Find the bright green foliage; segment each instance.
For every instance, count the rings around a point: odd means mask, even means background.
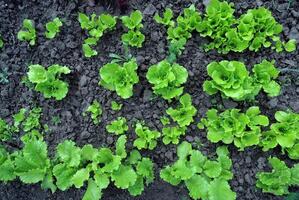
[[[182,14],[176,19],[176,24],[174,27],[171,22],[168,26],[168,28],[167,32],[168,36],[167,38],[172,41],[178,40],[182,38],[185,38],[187,41],[190,37],[191,39],[192,34],[191,33],[195,30],[199,23],[200,24],[202,20],[202,19],[199,12],[196,9],[194,5],[192,5],[188,8],[185,8]]]
[[[41,127],[40,121],[42,109],[40,107],[36,107],[31,110],[28,115],[24,121],[22,125],[23,125],[23,129],[25,132],[29,132],[33,130],[40,129]],[[17,117],[23,118],[23,113],[22,113]]]
[[[203,37],[209,37],[213,41],[204,47],[208,50],[216,48],[220,50],[219,51],[224,53],[227,49],[232,48],[231,45],[235,45],[233,49],[236,51],[242,51],[244,47],[243,43],[236,36],[234,39],[233,34],[236,32],[230,32],[232,25],[236,23],[235,17],[233,16],[234,10],[232,7],[234,4],[226,2],[221,2],[217,0],[211,0],[209,5],[207,6],[205,15],[201,23],[199,23],[196,29]],[[236,41],[229,41],[229,39],[234,40]]]
[[[7,182],[19,177],[22,182],[30,184],[40,182],[43,189],[50,189],[53,193],[57,188],[63,191],[68,189],[73,186],[77,188],[81,188],[88,182],[87,190],[82,199],[93,200],[100,200],[103,189],[107,188],[110,182],[114,182],[116,187],[128,190],[131,195],[135,196],[141,194],[144,189],[144,185],[150,184],[154,180],[153,163],[149,158],[142,158],[140,154],[137,150],[132,151],[127,158],[126,145],[126,136],[120,136],[116,143],[116,147],[114,152],[108,148],[103,147],[98,149],[89,144],[85,145],[81,148],[76,146],[74,142],[69,140],[65,140],[57,146],[55,156],[53,160],[48,159],[47,145],[43,140],[42,136],[38,131],[34,130],[25,134],[20,140],[25,144],[22,149],[9,154],[4,148],[0,147],[0,181]]]
[[[95,149],[90,145],[86,145],[82,148],[76,147],[73,141],[66,141],[60,144],[57,148],[57,155],[60,162],[53,169],[53,173],[56,179],[56,184],[59,189],[65,190],[74,185],[77,188],[81,188],[88,180],[88,187],[83,199],[87,199],[96,200],[101,198],[102,190],[108,187],[109,183],[114,181],[114,184],[117,188],[128,189],[133,196],[141,194],[144,188],[144,179],[146,185],[153,181],[153,164],[151,160],[147,158],[142,158],[139,152],[135,150],[130,153],[128,158],[125,147],[126,141],[126,136],[120,136],[116,143],[116,148],[115,153],[108,148]]]
[[[29,72],[27,73],[29,81],[32,83],[36,84],[35,86],[35,90],[40,92],[43,93],[43,94],[45,98],[49,98],[53,97],[57,100],[61,100],[67,95],[68,89],[68,83],[65,82],[60,80],[59,79],[62,74],[68,74],[72,71],[67,67],[65,66],[61,66],[57,64],[52,65],[46,69],[42,66],[38,64],[34,64],[36,65],[30,65],[29,68]]]
[[[165,127],[162,129],[163,143],[167,145],[168,144],[172,143],[173,144],[178,144],[181,135],[185,135],[186,127],[180,127],[174,126],[172,127]]]
[[[112,101],[111,104],[111,109],[115,111],[117,111],[121,110],[121,109],[123,105],[124,104],[120,104],[115,101]]]
[[[166,116],[162,116],[160,119],[160,120],[164,127],[165,126],[167,125],[170,124],[170,119]]]
[[[143,149],[147,149],[152,150],[156,147],[157,143],[157,139],[161,136],[160,132],[159,132],[155,130],[151,130],[147,127],[141,124],[142,123],[137,123],[136,125],[135,132],[138,137],[134,142],[134,144],[132,144],[140,150]]]
[[[118,117],[117,119],[111,122],[111,124],[109,124],[106,126],[106,130],[110,133],[115,133],[113,134],[119,135],[123,134],[128,130],[128,126],[127,123],[126,118],[122,117]]]
[[[4,44],[1,34],[0,35],[0,50],[4,45]]]
[[[175,109],[171,107],[166,110],[166,113],[171,116],[171,117],[174,121],[178,123],[179,126],[182,127],[189,126],[193,121],[193,117],[196,115],[197,111],[195,107],[192,104],[191,96],[188,94],[184,94],[184,95],[180,97],[180,106],[179,106]]]
[[[204,91],[211,95],[215,94],[219,91],[224,98],[231,98],[237,101],[248,100],[252,100],[260,91],[262,89],[271,97],[279,95],[280,91],[280,85],[273,80],[278,77],[279,71],[275,67],[273,62],[271,62],[264,60],[259,64],[254,65],[253,70],[252,68],[253,74],[251,77],[244,64],[244,63],[236,61],[227,61],[226,60],[219,62],[214,62],[210,63],[207,67],[208,74],[212,79],[212,80],[204,82],[203,87]]]
[[[88,106],[87,110],[85,111],[83,115],[85,115],[85,112],[89,112],[91,114],[91,118],[92,118],[94,124],[96,125],[100,123],[101,121],[100,116],[101,118],[102,112],[102,107],[97,100],[94,100],[92,104]]]
[[[142,47],[142,43],[144,42],[145,38],[145,37],[142,33],[141,31],[135,31],[129,30],[128,32],[122,35],[122,39],[123,43],[128,45],[138,47],[138,48]]]
[[[187,70],[183,67],[176,63],[172,64],[167,61],[168,60],[164,60],[155,65],[150,66],[146,75],[147,80],[153,85],[153,89],[155,94],[160,95],[165,99],[168,100],[180,96],[183,92],[183,88],[181,85],[185,83],[187,80],[188,74]]]
[[[175,61],[177,56],[181,55],[181,50],[183,50],[186,43],[189,38],[191,38],[192,34],[191,34],[196,28],[201,21],[202,20],[200,14],[196,9],[194,5],[191,5],[189,8],[185,8],[183,12],[180,16],[177,17],[176,22],[172,20],[173,16],[173,13],[171,9],[167,8],[166,9],[163,15],[163,18],[158,15],[158,13],[154,16],[154,20],[158,23],[165,25],[167,28],[167,39],[170,40],[169,51],[170,49],[170,54],[167,60],[171,63]]]
[[[211,142],[216,143],[220,141],[226,144],[234,143],[235,146],[242,150],[247,147],[259,144],[262,133],[261,127],[269,125],[269,120],[267,116],[261,115],[258,107],[250,107],[245,113],[241,113],[239,109],[230,109],[218,114],[218,111],[214,109],[210,109],[206,114],[207,117],[202,119],[199,125],[200,128],[207,127],[208,130],[207,137]]]
[[[99,53],[97,51],[92,49],[91,46],[93,46],[97,44],[98,39],[94,38],[88,38],[84,40],[84,44],[82,46],[85,57],[89,57],[87,58],[94,56],[95,56]]]
[[[109,63],[100,68],[100,80],[99,84],[105,88],[114,91],[120,96],[125,99],[130,98],[133,94],[133,85],[139,82],[139,79],[137,74],[137,70],[138,66],[137,67],[136,59],[133,59],[127,62],[126,62],[121,66],[120,64],[116,63]]]
[[[286,44],[285,42],[284,46],[285,50],[288,52],[292,52],[296,50],[296,40],[294,39],[289,40]]]
[[[176,23],[172,20],[173,14],[172,10],[168,8],[167,7],[165,11],[162,19],[158,14],[157,12],[155,16],[154,17],[155,21],[168,27],[168,39],[170,40],[169,45],[169,55],[166,60],[170,63],[174,63],[181,54],[187,41],[187,39],[191,37],[191,33],[195,28],[195,24],[199,22],[200,18],[199,13],[198,14],[195,10],[194,4],[188,8],[184,10],[184,14],[179,16]]]
[[[177,57],[181,55],[183,50],[185,49],[184,47],[187,41],[185,38],[179,38],[181,39],[171,41],[169,45],[169,54],[167,58],[167,60],[169,63],[173,63],[176,62],[177,58]]]
[[[299,114],[291,112],[291,111],[286,112],[282,111],[277,111],[275,114],[275,118],[277,122],[272,124],[269,131],[264,132],[263,135],[260,145],[262,146],[264,151],[268,151],[270,149],[274,148],[279,145],[282,149],[282,152],[287,152],[289,157],[292,159],[299,159],[299,135],[298,131],[299,123]]]
[[[162,24],[166,26],[168,26],[173,27],[174,25],[174,21],[172,20],[173,16],[173,13],[171,9],[170,8],[166,8],[163,14],[163,18],[159,16],[159,14],[157,13],[155,14],[154,19],[157,23]]]
[[[25,118],[25,113],[28,111],[24,108],[21,108],[18,113],[14,114],[13,116],[14,122],[13,126],[18,129],[19,125],[23,122]],[[41,111],[39,108],[35,108],[29,113],[32,113],[36,113],[37,115],[38,116],[36,116],[39,120],[40,114],[39,116],[38,113],[42,112]],[[30,116],[30,114],[29,114],[29,118]]]
[[[173,164],[162,169],[160,173],[160,177],[165,181],[175,186],[179,184],[183,181],[187,188],[189,192],[189,196],[194,199],[224,200],[232,200],[236,199],[236,195],[230,188],[228,181],[232,179],[233,175],[231,171],[232,162],[229,157],[229,153],[226,147],[217,147],[217,153],[218,157],[217,160],[210,160],[199,151],[192,149],[191,144],[187,142],[183,142],[178,146],[177,151],[178,160]]]
[[[29,132],[33,130],[37,130],[41,128],[40,122],[41,112],[41,108],[38,107],[31,109],[28,115],[26,115],[27,111],[27,109],[23,108],[20,109],[19,112],[13,115],[13,123],[11,124],[8,123],[4,120],[0,118],[0,141],[7,141],[11,139],[13,134],[15,134],[22,130],[25,132]]]
[[[15,172],[14,174],[15,168],[12,157],[4,148],[0,147],[0,181],[1,181],[5,182],[14,180],[16,177]]]
[[[6,141],[10,139],[12,135],[11,131],[11,127],[6,123],[6,121],[0,118],[0,141]]]
[[[45,142],[40,140],[33,140],[25,143],[23,149],[19,152],[15,158],[14,162],[15,166],[15,172],[13,173],[19,177],[21,181],[28,184],[31,183],[37,183],[44,180],[45,179],[47,174],[50,169],[50,161],[47,154],[47,146]]]
[[[135,47],[142,47],[142,43],[144,42],[145,38],[145,36],[141,33],[140,29],[143,27],[142,22],[142,14],[138,9],[130,14],[130,16],[125,16],[121,17],[122,22],[124,25],[124,26],[128,28],[128,32],[122,35],[122,40],[124,44],[129,45]]]
[[[61,20],[57,17],[52,21],[47,23],[46,26],[47,32],[45,32],[45,34],[46,38],[51,39],[55,37],[57,33],[61,32],[60,31],[60,26],[61,28],[62,24]]]
[[[87,30],[89,35],[89,36],[84,42],[83,46],[83,50],[85,57],[90,57],[94,56],[98,54],[97,51],[92,49],[91,46],[93,46],[97,44],[97,43],[103,35],[107,32],[111,30],[113,30],[116,25],[116,17],[114,17],[108,14],[101,14],[100,16],[96,16],[96,14],[93,14],[89,17],[83,13],[79,13],[79,15],[78,19],[80,23],[82,29]]]
[[[36,41],[36,31],[34,26],[34,22],[33,21],[28,19],[24,19],[23,23],[23,27],[22,28],[18,33],[17,38],[21,41],[28,41],[31,46],[35,45]]]
[[[271,12],[267,9],[263,7],[249,10],[237,19],[234,15],[235,10],[233,7],[233,3],[223,2],[216,0],[211,0],[209,5],[207,6],[205,15],[201,22],[196,26],[196,30],[200,33],[201,36],[210,38],[213,41],[205,45],[205,50],[217,49],[221,53],[227,53],[231,51],[237,52],[241,52],[248,48],[251,51],[258,51],[263,47],[268,48],[272,46],[272,48],[279,52],[283,50],[283,46],[287,50],[290,45],[280,41],[279,35],[282,31],[282,25],[277,22],[273,17]]]
[[[288,188],[290,186],[298,186],[299,184],[299,179],[298,175],[299,171],[299,164],[294,165],[292,168],[288,168],[286,164],[282,161],[275,157],[270,157],[268,160],[272,167],[273,168],[271,172],[260,172],[256,174],[257,180],[256,185],[257,187],[262,189],[264,191],[262,192],[271,193],[275,195],[284,195],[289,193]]]

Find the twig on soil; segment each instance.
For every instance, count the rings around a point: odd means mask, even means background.
[[[294,69],[286,68],[282,68],[284,69],[279,69],[279,71],[283,73],[286,72],[294,72],[299,73],[299,69]]]

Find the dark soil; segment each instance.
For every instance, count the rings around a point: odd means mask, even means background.
[[[125,116],[131,124],[136,120],[144,120],[148,126],[161,130],[162,126],[159,119],[170,105],[160,98],[153,98],[151,88],[145,77],[148,67],[165,58],[167,54],[167,44],[165,28],[153,21],[154,11],[161,11],[168,7],[172,8],[177,16],[186,7],[193,3],[203,12],[205,4],[197,0],[131,0],[124,15],[137,8],[144,13],[144,27],[143,31],[146,36],[146,41],[141,49],[133,49],[132,54],[138,59],[140,82],[134,88],[134,96],[127,100],[120,99],[115,93],[98,86],[98,72],[99,68],[110,61],[109,53],[121,53],[122,47],[120,38],[123,30],[120,24],[115,31],[104,36],[100,41],[97,47],[99,55],[89,60],[82,55],[81,44],[86,36],[80,27],[77,17],[78,11],[90,14],[94,12],[98,14],[108,10],[111,14],[118,15],[122,13],[107,3],[73,0],[0,0],[0,32],[5,42],[5,46],[0,52],[0,68],[8,68],[9,84],[0,85],[0,117],[11,121],[11,115],[15,113],[21,108],[39,106],[43,108],[42,122],[49,125],[50,131],[45,137],[52,155],[57,144],[66,139],[73,139],[79,146],[90,143],[97,147],[102,146],[114,147],[115,138],[105,132],[105,125],[119,116]],[[177,62],[187,68],[190,76],[184,90],[192,95],[194,104],[198,110],[197,121],[202,117],[209,108],[216,107],[230,108],[235,107],[244,109],[252,105],[259,105],[263,112],[272,118],[276,111],[282,109],[292,109],[299,113],[299,87],[298,72],[286,70],[281,73],[279,80],[282,86],[282,94],[276,98],[268,98],[263,93],[259,95],[256,102],[246,103],[242,102],[238,103],[228,100],[223,100],[218,96],[209,96],[202,91],[203,81],[208,78],[206,72],[207,64],[215,60],[230,59],[242,60],[249,66],[260,62],[264,59],[275,60],[278,67],[282,69],[298,69],[299,58],[298,51],[291,53],[276,53],[271,50],[262,50],[257,53],[247,52],[240,54],[231,53],[226,55],[220,55],[213,51],[206,53],[198,47],[205,41],[195,34],[188,42],[183,54]],[[286,161],[290,166],[295,163],[285,156],[281,156],[279,148],[265,153],[258,148],[249,148],[243,152],[239,152],[235,147],[229,146],[233,163],[234,178],[231,182],[232,189],[236,192],[239,200],[279,200],[284,198],[263,193],[255,187],[255,174],[259,171],[270,169],[266,160],[270,155],[279,157]],[[160,142],[154,151],[142,151],[143,155],[149,156],[156,164],[156,181],[147,188],[141,196],[135,197],[130,196],[126,191],[119,190],[111,186],[104,191],[103,200],[178,200],[189,199],[187,190],[182,187],[174,187],[159,179],[158,172],[164,166],[176,160],[176,146],[172,145],[165,146]],[[72,73],[64,78],[70,85],[70,90],[66,98],[61,101],[44,99],[42,95],[30,89],[20,82],[27,71],[27,66],[32,63],[47,66],[55,63],[68,66],[72,69]],[[283,38],[295,38],[299,42],[299,2],[294,0],[288,9],[288,0],[248,1],[238,0],[234,1],[238,16],[251,8],[262,6],[268,7],[273,13],[275,17],[284,27]],[[71,189],[64,192],[58,191],[54,194],[42,190],[39,185],[27,185],[16,181],[6,184],[0,183],[0,200],[34,200],[53,199],[62,200],[81,199],[85,190]],[[195,123],[189,127],[187,134],[180,139],[196,144],[199,140],[202,144],[201,149],[207,156],[214,156],[216,145],[211,143],[205,138],[206,133],[197,129]],[[18,41],[16,37],[24,18],[34,19],[37,28],[38,36],[37,46],[31,47],[25,42]],[[100,126],[94,126],[90,118],[83,117],[82,113],[95,98],[102,104],[104,111]],[[45,23],[57,16],[61,17],[64,22],[61,32],[54,40],[48,40],[43,36]],[[116,112],[111,110],[110,105],[112,100],[123,103],[123,110]],[[55,126],[51,121],[53,116],[61,117],[61,124]],[[130,148],[135,135],[132,130],[128,134]],[[291,191],[298,191],[298,188],[292,188]],[[15,143],[20,144],[17,137]]]

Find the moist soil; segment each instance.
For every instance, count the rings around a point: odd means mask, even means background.
[[[73,140],[80,146],[89,143],[97,147],[105,146],[113,148],[117,138],[106,133],[105,125],[120,116],[126,117],[130,126],[137,120],[144,120],[149,127],[161,130],[162,125],[159,119],[165,115],[165,110],[170,106],[175,105],[153,95],[151,88],[145,77],[148,67],[165,58],[168,50],[167,46],[166,29],[153,21],[154,12],[161,12],[167,7],[173,9],[176,16],[186,7],[193,3],[202,12],[209,0],[200,1],[196,0],[131,0],[126,8],[121,10],[106,2],[70,0],[25,0],[0,0],[0,32],[5,42],[5,46],[0,52],[0,67],[8,69],[8,84],[0,84],[0,117],[9,121],[12,115],[24,107],[29,108],[39,106],[43,108],[42,123],[49,125],[50,131],[45,135],[45,139],[49,146],[49,152],[53,156],[57,144],[67,139]],[[214,51],[206,52],[200,47],[206,40],[195,34],[188,42],[184,51],[177,62],[185,67],[190,74],[184,91],[192,95],[193,103],[198,110],[196,121],[203,117],[208,109],[215,107],[219,109],[238,108],[244,110],[250,106],[255,105],[260,106],[261,110],[273,120],[274,113],[278,110],[291,109],[299,113],[299,91],[298,68],[299,58],[298,51],[291,53],[276,53],[269,49],[263,49],[258,52],[230,53],[226,55],[221,55]],[[138,73],[141,81],[134,88],[134,96],[126,100],[119,98],[115,93],[98,86],[98,72],[100,67],[111,61],[109,53],[123,54],[121,35],[125,30],[119,22],[115,30],[104,35],[97,46],[98,56],[89,59],[84,57],[82,53],[82,42],[87,36],[81,29],[77,19],[79,11],[87,14],[107,12],[114,15],[127,14],[136,9],[142,10],[144,17],[144,25],[143,32],[147,38],[141,49],[131,49],[132,55],[136,57],[139,65]],[[279,79],[282,89],[281,95],[275,98],[270,98],[260,93],[255,102],[235,102],[223,99],[219,96],[209,96],[202,91],[202,83],[207,79],[206,66],[213,61],[219,61],[224,59],[244,61],[246,65],[250,67],[264,59],[275,60],[278,68],[282,69]],[[229,148],[233,164],[234,178],[230,182],[232,188],[237,194],[237,200],[280,200],[284,198],[262,193],[255,185],[257,171],[270,170],[267,161],[269,156],[276,156],[285,161],[291,166],[295,163],[286,156],[281,155],[279,148],[263,153],[260,148],[249,148],[242,152],[230,144]],[[165,165],[170,164],[176,160],[176,145],[165,145],[160,141],[156,149],[152,151],[142,151],[143,156],[148,156],[155,162],[156,176],[155,182],[145,188],[143,194],[137,197],[130,196],[128,192],[109,186],[104,192],[102,200],[185,200],[189,199],[187,191],[183,185],[174,187],[159,178],[158,173]],[[22,78],[27,73],[29,64],[40,64],[44,66],[55,64],[66,65],[73,71],[63,78],[70,84],[68,96],[61,101],[46,99],[40,94],[21,83]],[[277,21],[283,25],[284,30],[282,35],[283,39],[292,38],[299,40],[299,1],[294,1],[290,6],[288,0],[252,1],[235,0],[236,16],[240,15],[249,9],[264,6],[270,9]],[[19,181],[13,181],[6,184],[0,183],[0,200],[7,200],[80,200],[86,188],[78,189],[73,188],[63,192],[59,191],[53,194],[49,191],[43,191],[39,184],[29,185],[23,184]],[[203,153],[210,157],[214,157],[216,147],[221,144],[212,144],[206,138],[206,131],[198,130],[195,123],[189,127],[185,136],[180,138],[200,147]],[[34,20],[38,36],[37,45],[31,47],[25,42],[18,41],[16,36],[25,18]],[[102,104],[104,110],[101,125],[95,126],[89,117],[83,117],[82,113],[95,98]],[[58,36],[50,41],[44,37],[45,24],[57,16],[65,22]],[[111,103],[112,99],[123,104],[123,108],[116,112],[111,110]],[[16,135],[9,149],[13,149],[21,146],[20,135]],[[128,149],[132,149],[132,142],[136,136],[131,128],[127,134],[129,140]],[[54,116],[61,118],[61,123],[57,125],[51,122]],[[291,188],[295,193],[299,188]]]

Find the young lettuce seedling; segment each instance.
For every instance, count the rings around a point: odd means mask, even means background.
[[[36,41],[36,31],[34,26],[34,22],[33,21],[28,19],[24,19],[23,23],[23,27],[22,28],[18,33],[17,38],[21,41],[28,41],[31,46],[35,45]]]
[[[173,98],[180,96],[183,92],[183,88],[181,85],[185,83],[187,81],[188,73],[186,69],[182,66],[176,63],[171,64],[166,60],[164,60],[155,65],[150,66],[146,75],[147,80],[153,85],[153,89],[155,94],[160,95],[165,99],[167,100],[171,100]]]
[[[184,95],[180,97],[180,106],[179,106],[175,109],[171,107],[166,110],[166,113],[171,116],[172,119],[176,122],[177,122],[180,127],[184,127],[188,126],[193,122],[193,118],[196,114],[197,112],[196,108],[192,105],[192,100],[190,95],[188,94],[184,94]]]
[[[109,63],[103,66],[100,70],[100,80],[99,84],[105,88],[114,91],[120,96],[125,99],[130,98],[133,94],[133,85],[139,82],[139,78],[137,74],[137,70],[138,66],[137,67],[136,59],[131,59],[130,61],[126,62],[121,66],[120,64],[116,63]]]
[[[129,45],[131,46],[140,48],[145,39],[145,36],[141,33],[140,29],[143,27],[142,22],[142,14],[138,9],[130,14],[130,16],[125,16],[121,17],[122,23],[123,21],[124,26],[128,28],[128,32],[122,35],[122,40],[125,45]]]
[[[95,46],[102,36],[108,31],[113,30],[116,24],[116,17],[114,17],[108,14],[101,14],[101,15],[97,17],[96,14],[92,14],[90,17],[82,13],[79,13],[79,15],[78,19],[80,23],[82,29],[88,31],[89,36],[88,38],[84,40],[83,49],[83,50],[85,57],[92,57],[98,54],[98,52],[97,51],[92,49],[91,46]]]
[[[34,64],[36,65],[30,65],[29,68],[29,72],[27,73],[29,81],[35,84],[35,90],[40,92],[43,93],[43,94],[45,98],[49,98],[53,97],[57,100],[62,100],[66,95],[68,91],[68,83],[65,82],[60,80],[59,79],[62,74],[68,74],[71,72],[69,68],[65,66],[61,66],[57,64],[52,65],[46,69],[42,66],[38,64]]]
[[[111,104],[111,109],[115,111],[117,111],[121,110],[121,109],[123,105],[124,104],[120,104],[115,101],[112,101]]]
[[[82,114],[85,115],[86,115],[85,112],[89,112],[91,113],[91,117],[93,121],[94,124],[96,125],[100,123],[101,121],[100,116],[101,118],[102,112],[102,107],[97,100],[94,100],[92,104],[88,106],[87,110]]]
[[[162,24],[166,26],[172,27],[176,24],[175,23],[172,19],[173,17],[173,12],[170,8],[166,8],[163,14],[163,18],[159,16],[159,14],[157,13],[155,14],[154,19],[157,23]]]
[[[156,147],[157,143],[157,139],[161,136],[161,133],[155,130],[151,130],[147,127],[140,123],[137,123],[136,125],[135,132],[138,137],[134,142],[134,144],[133,145],[139,149],[137,150],[146,149],[152,150]]]
[[[128,129],[127,121],[126,118],[122,117],[118,117],[117,119],[113,121],[109,124],[106,127],[107,132],[112,133],[114,133],[116,135],[120,135],[125,133]]]
[[[172,127],[165,127],[162,129],[163,143],[167,145],[171,143],[174,144],[178,144],[181,135],[185,135],[186,129],[186,127],[170,126]]]
[[[47,32],[45,32],[45,36],[49,39],[51,39],[55,37],[57,33],[61,32],[60,31],[60,26],[61,28],[62,24],[61,20],[57,17],[52,21],[47,23],[46,26]]]

